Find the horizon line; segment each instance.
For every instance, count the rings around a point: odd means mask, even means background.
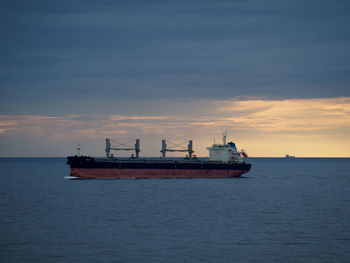
[[[252,156],[244,159],[259,158],[270,158],[289,159],[294,159],[313,158],[350,158],[350,156],[321,156],[323,157],[317,156],[302,156],[298,157],[294,156],[295,157],[290,158],[283,156]],[[75,155],[70,155],[66,156],[0,156],[0,159],[11,158],[66,158],[69,156],[77,156]],[[145,158],[163,158],[160,156],[142,156],[138,158],[140,159]],[[86,156],[98,158],[105,158],[107,157],[103,156],[83,155],[80,156]],[[171,157],[166,157],[166,159],[177,158],[184,158],[186,157],[178,156],[169,156]],[[117,158],[130,158],[130,156],[120,156],[118,157],[114,157]],[[199,158],[210,158],[206,156],[202,157],[196,157]]]

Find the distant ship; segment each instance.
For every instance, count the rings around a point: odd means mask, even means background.
[[[295,158],[296,157],[288,154],[286,154],[285,158],[287,159],[291,158]]]
[[[243,158],[247,157],[246,151],[237,151],[236,144],[232,142],[226,143],[226,134],[223,135],[223,144],[214,144],[207,148],[209,151],[209,159],[205,160],[197,158],[193,153],[192,141],[189,141],[187,149],[168,149],[166,141],[162,139],[162,150],[161,148],[162,157],[158,159],[144,158],[139,158],[140,148],[140,140],[136,139],[135,147],[131,148],[119,148],[111,147],[110,139],[106,139],[106,158],[97,158],[86,156],[71,156],[67,157],[67,163],[70,167],[70,178],[85,179],[124,179],[128,178],[132,179],[151,178],[221,178],[238,177],[247,172],[251,169],[251,164],[245,162]],[[136,153],[129,158],[116,158],[109,152],[112,150],[134,150]],[[177,152],[188,152],[185,158],[181,159],[172,158],[172,159],[166,157],[166,152]]]

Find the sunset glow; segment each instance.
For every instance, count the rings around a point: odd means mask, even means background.
[[[227,130],[229,139],[233,140],[251,156],[279,157],[288,153],[301,157],[349,157],[350,141],[349,137],[350,129],[350,97],[339,97],[341,98],[319,99],[266,100],[258,99],[207,100],[197,103],[194,109],[191,103],[187,105],[187,115],[179,114],[137,116],[117,115],[90,115],[72,114],[64,116],[8,115],[0,115],[0,139],[3,146],[9,140],[12,144],[12,149],[26,144],[25,139],[41,144],[46,148],[54,148],[58,144],[63,145],[72,152],[76,144],[84,142],[82,147],[86,149],[90,155],[103,155],[104,138],[108,137],[123,141],[129,141],[137,138],[141,139],[144,150],[141,154],[151,156],[158,156],[160,140],[166,138],[176,141],[182,142],[190,139],[194,140],[196,153],[201,156],[207,156],[206,147],[212,143],[215,138],[218,142],[223,132]],[[68,153],[61,148],[54,154],[63,156]],[[22,150],[23,155],[29,155],[30,151]],[[2,151],[1,155],[6,157],[6,152]],[[38,150],[37,155],[42,154]]]

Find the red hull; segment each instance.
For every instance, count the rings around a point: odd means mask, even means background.
[[[186,169],[119,169],[97,168],[71,168],[71,176],[89,179],[141,179],[164,178],[223,178],[238,177],[249,171],[246,170],[208,170]]]

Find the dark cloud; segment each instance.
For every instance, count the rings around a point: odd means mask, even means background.
[[[348,27],[350,18],[350,4],[346,1],[219,1],[46,1],[6,1],[2,4],[0,16],[0,31],[1,35],[0,50],[0,85],[2,112],[9,105],[17,103],[19,108],[32,104],[39,105],[45,101],[53,101],[58,104],[65,101],[108,100],[113,101],[176,98],[229,98],[237,96],[263,96],[273,98],[293,98],[349,96],[350,70],[350,36]]]

